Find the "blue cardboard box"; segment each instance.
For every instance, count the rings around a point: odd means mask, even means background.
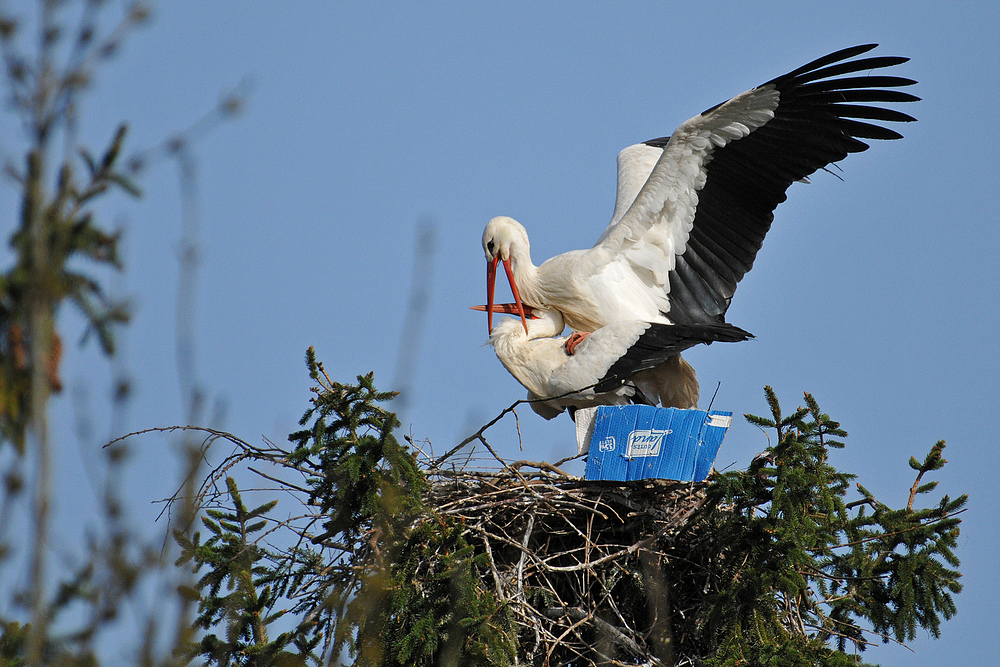
[[[732,412],[652,407],[645,405],[605,406],[577,412],[578,442],[582,450],[589,443],[589,450],[585,478],[589,480],[627,481],[656,478],[684,481],[703,481],[711,470],[723,439],[732,421]]]

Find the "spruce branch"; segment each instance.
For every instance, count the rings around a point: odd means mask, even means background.
[[[921,486],[920,482],[926,472],[939,469],[947,463],[942,454],[945,447],[945,441],[941,440],[934,445],[922,463],[918,462],[915,458],[911,457],[909,463],[911,468],[918,471],[915,481],[911,488],[907,507],[908,511],[912,509],[913,503],[917,494],[926,493],[937,487],[937,481]]]

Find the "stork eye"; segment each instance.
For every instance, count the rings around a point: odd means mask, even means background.
[[[493,240],[490,240],[487,245],[487,249],[491,254],[494,250],[495,245]]]

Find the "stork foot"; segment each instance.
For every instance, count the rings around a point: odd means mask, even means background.
[[[565,348],[568,355],[573,355],[577,346],[588,336],[590,335],[590,332],[574,332],[566,339]]]

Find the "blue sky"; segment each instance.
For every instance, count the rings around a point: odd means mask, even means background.
[[[861,43],[881,42],[875,54],[910,56],[897,73],[919,80],[902,142],[881,142],[841,163],[840,179],[824,173],[791,188],[753,269],[738,288],[727,319],[757,336],[751,343],[705,347],[685,355],[698,371],[705,405],[720,382],[715,409],[765,414],[762,386],[771,384],[790,411],[808,390],[851,435],[833,460],[888,504],[904,505],[913,479],[906,460],[948,440],[938,494],[972,494],[959,545],[965,589],[939,641],[922,632],[911,648],[879,647],[865,657],[885,665],[988,664],[1000,650],[996,633],[998,477],[994,460],[998,313],[997,136],[994,116],[1000,101],[1000,11],[994,3],[869,3],[739,5],[719,2],[467,4],[243,3],[178,0],[157,6],[153,23],[132,37],[84,100],[80,139],[99,149],[123,119],[130,123],[129,148],[148,148],[197,119],[243,79],[253,82],[244,113],[197,142],[201,260],[196,297],[198,377],[209,398],[226,406],[221,426],[248,441],[284,440],[307,405],[310,384],[302,358],[312,344],[334,380],[372,371],[383,389],[393,381],[415,261],[429,281],[429,311],[419,344],[404,428],[441,453],[524,394],[486,346],[485,317],[466,308],[485,299],[481,230],[491,216],[511,215],[528,227],[536,264],[555,254],[592,245],[609,220],[614,202],[615,155],[628,144],[669,134],[678,124],[713,104],[834,50]],[[102,213],[125,224],[128,269],[120,285],[137,306],[122,349],[137,392],[128,413],[128,430],[180,423],[184,417],[176,368],[174,336],[181,214],[176,167],[163,161],[142,176],[143,199],[106,201]],[[70,391],[52,406],[61,448],[59,521],[74,523],[96,503],[91,480],[98,443],[76,444]],[[176,483],[171,439],[150,437],[138,442],[128,485],[136,521],[150,522]],[[557,460],[574,450],[570,418],[545,422],[525,408],[519,416],[523,455],[513,419],[491,429],[490,441],[511,457]],[[109,369],[92,348],[68,352],[64,374],[70,386],[90,385],[95,424],[107,423],[101,396],[110,385]],[[743,466],[767,444],[765,434],[736,419],[716,464]],[[416,256],[419,222],[434,223],[437,242],[433,258]],[[13,131],[8,123],[0,137],[10,151]],[[4,196],[5,220],[15,204]],[[80,327],[66,312],[65,327]]]

